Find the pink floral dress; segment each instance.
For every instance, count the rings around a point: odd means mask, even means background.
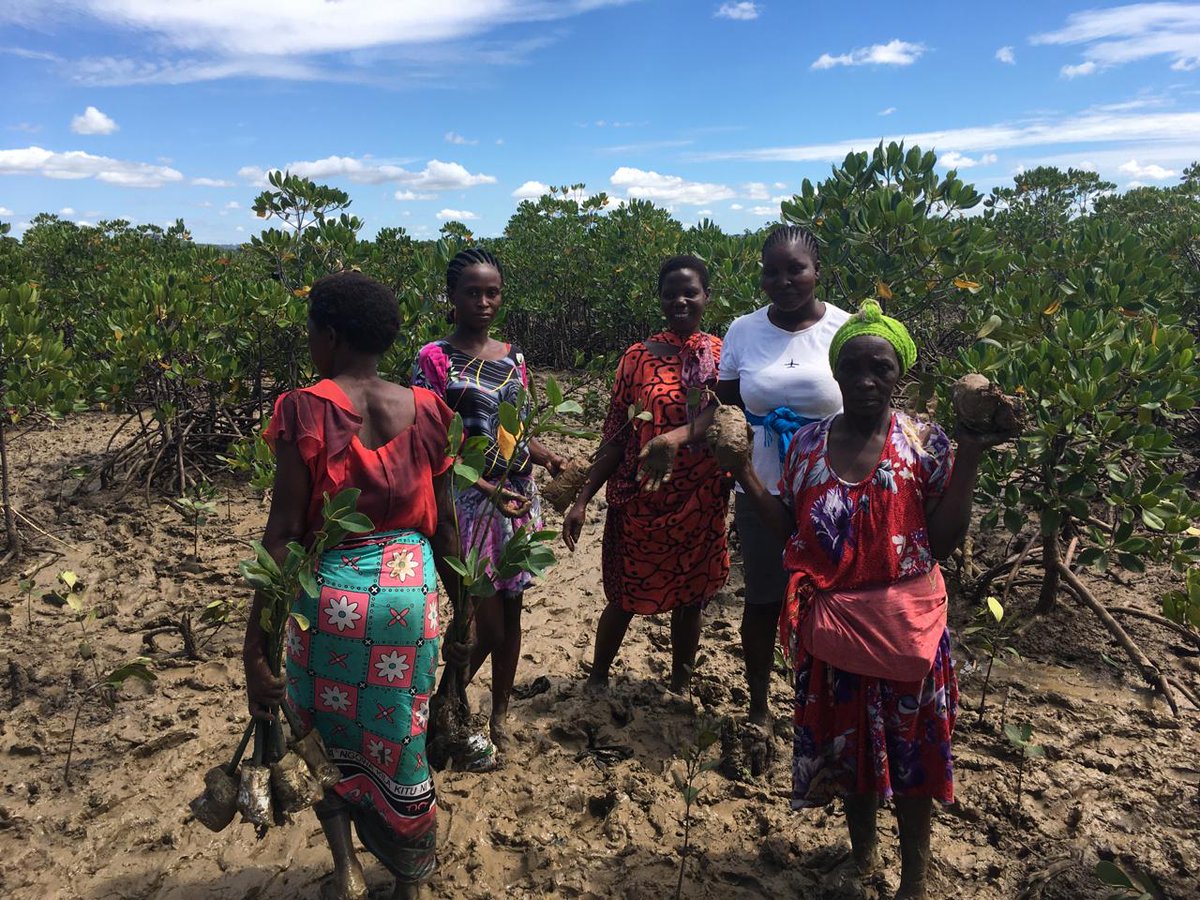
[[[872,793],[887,796],[928,796],[948,803],[954,798],[951,742],[958,697],[948,629],[942,636],[931,671],[921,682],[901,682],[858,675],[837,668],[838,661],[812,657],[799,639],[800,627],[815,590],[850,590],[883,586],[930,571],[934,564],[926,532],[925,503],[943,493],[953,464],[951,445],[942,429],[895,411],[879,461],[869,475],[857,484],[844,481],[831,469],[827,454],[828,433],[835,416],[802,428],[791,443],[780,485],[781,498],[795,514],[796,530],[785,548],[784,567],[791,573],[780,623],[781,641],[794,662],[796,678],[792,808],[823,806],[839,795]]]

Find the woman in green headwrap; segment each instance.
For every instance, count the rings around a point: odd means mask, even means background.
[[[842,395],[843,411],[800,429],[791,442],[777,496],[770,495],[750,465],[736,475],[762,519],[787,540],[784,561],[789,577],[779,635],[796,671],[792,808],[820,807],[840,796],[844,801],[854,858],[862,873],[877,878],[876,812],[882,799],[895,798],[903,872],[898,898],[924,898],[932,800],[953,801],[951,742],[958,694],[946,624],[946,592],[936,560],[946,558],[966,533],[979,461],[984,450],[1003,438],[961,434],[956,459],[944,430],[891,408],[891,397],[902,374],[915,362],[917,350],[905,327],[869,301],[837,331],[830,345],[829,362]]]

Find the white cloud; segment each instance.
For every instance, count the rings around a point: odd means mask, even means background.
[[[74,216],[77,212],[71,207],[63,207],[59,212],[59,216]]]
[[[407,201],[430,200],[436,198],[436,194],[428,193],[420,193],[405,189],[401,189],[394,192],[394,199],[401,201]]]
[[[504,144],[505,142],[503,138],[498,138],[496,139],[495,140],[495,145],[500,146]]]
[[[33,146],[27,148],[0,150],[0,175],[37,175],[57,179],[77,179],[94,178],[102,182],[124,187],[159,187],[165,184],[183,180],[183,175],[173,168],[140,162],[119,160],[78,151],[60,153]]]
[[[945,153],[991,152],[1018,147],[1052,147],[1086,144],[1124,143],[1137,140],[1139,147],[1153,147],[1156,143],[1175,152],[1195,154],[1195,146],[1200,145],[1200,111],[1121,114],[1088,112],[1058,117],[1045,117],[1038,120],[890,135],[873,135],[818,144],[711,152],[689,157],[697,161],[726,160],[788,162],[823,161],[840,162],[848,152],[869,151],[880,142],[900,141]]]
[[[445,134],[444,139],[447,143],[458,145],[475,145],[479,143],[478,140],[469,139],[455,132],[451,131]]]
[[[400,183],[419,192],[433,192],[462,189],[497,182],[494,176],[471,173],[459,163],[431,159],[421,171],[415,172],[393,164],[381,163],[370,157],[358,158],[331,156],[320,160],[292,162],[282,168],[294,174],[318,181],[341,178],[360,184]],[[253,184],[264,186],[267,170],[254,166],[246,166],[239,169],[239,176]]]
[[[737,211],[745,209],[743,205],[739,203],[731,203],[729,206],[730,211],[731,210]]]
[[[1016,63],[1014,49],[1012,46],[1002,46],[995,51],[995,59],[1006,64],[1013,65]]]
[[[610,177],[610,184],[615,188],[624,188],[627,197],[645,199],[661,202],[700,206],[736,197],[737,193],[727,185],[687,181],[681,177],[621,166]]]
[[[235,61],[267,57],[281,58],[402,45],[424,45],[472,37],[516,23],[553,21],[576,16],[605,6],[620,5],[629,0],[489,0],[485,2],[437,2],[381,3],[376,0],[255,0],[208,0],[202,3],[181,3],[174,0],[8,0],[0,17],[34,26],[67,15],[93,19],[135,34],[148,32],[154,42],[196,54],[209,53]]]
[[[751,208],[750,211],[754,216],[761,216],[778,217],[780,213],[780,210],[778,206],[771,206],[759,205]]]
[[[226,188],[235,186],[233,182],[222,179],[216,179],[204,177],[199,177],[191,179],[191,185],[203,187]]]
[[[238,202],[239,201],[232,200],[225,204],[224,208],[227,210],[234,210],[242,208]]]
[[[513,191],[510,196],[519,200],[535,200],[550,192],[551,186],[535,180],[528,180]]]
[[[467,221],[479,219],[479,214],[471,211],[446,208],[438,211],[436,217],[440,220],[454,220]]]
[[[838,66],[853,66],[873,64],[878,65],[909,65],[917,61],[926,49],[922,45],[894,39],[885,44],[876,44],[868,47],[858,48],[844,54],[836,55],[825,53],[811,64],[811,68],[816,70],[832,68]]]
[[[988,165],[996,162],[998,158],[995,153],[987,153],[976,159],[954,151],[947,151],[940,154],[938,158],[938,163],[946,168],[961,169],[969,168],[981,165]]]
[[[695,214],[699,217],[710,217],[714,212],[710,209],[701,209]]]
[[[742,185],[743,196],[747,199],[754,200],[764,200],[770,198],[770,193],[767,185],[762,182],[750,182]]]
[[[210,201],[206,200],[199,203],[198,206],[202,208],[212,208],[214,204]]]
[[[880,116],[889,116],[893,114],[898,108],[891,106],[882,110],[877,114]]]
[[[1127,183],[1126,187],[1130,190],[1145,187],[1145,186],[1141,181],[1134,180]]]
[[[33,134],[40,132],[42,129],[42,125],[26,122],[20,122],[15,125],[9,126],[10,130]]]
[[[119,127],[114,120],[93,106],[88,106],[84,113],[73,117],[71,124],[71,129],[74,133],[84,135],[107,135],[117,131]]]
[[[1097,64],[1092,61],[1088,61],[1081,64],[1075,65],[1064,65],[1060,70],[1061,76],[1072,80],[1077,77],[1086,76],[1093,74],[1097,71]]]
[[[1081,46],[1085,62],[1077,66],[1064,66],[1063,74],[1069,77],[1092,73],[1097,70],[1162,56],[1172,60],[1171,70],[1190,71],[1200,67],[1200,3],[1157,2],[1132,4],[1101,9],[1091,9],[1071,14],[1062,29],[1033,36],[1031,42],[1037,45]]]
[[[723,18],[739,21],[749,21],[757,19],[761,13],[759,5],[754,2],[725,2],[714,12],[714,17]]]
[[[1155,164],[1142,165],[1138,163],[1136,159],[1132,159],[1118,167],[1118,171],[1137,179],[1148,178],[1154,180],[1164,180],[1175,176],[1176,172]]]
[[[0,216],[10,216],[14,215],[12,210],[6,207],[0,206]]]

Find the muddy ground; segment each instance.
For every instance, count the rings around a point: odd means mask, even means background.
[[[145,643],[152,628],[198,617],[212,600],[245,601],[234,567],[266,520],[263,499],[234,481],[219,484],[219,514],[201,529],[199,561],[191,560],[193,533],[173,508],[134,492],[93,491],[74,498],[76,466],[92,464],[115,424],[98,413],[16,437],[10,448],[30,552],[0,576],[0,896],[15,898],[315,898],[330,860],[312,814],[258,842],[247,825],[214,835],[188,819],[186,802],[200,791],[203,772],[228,756],[244,725],[245,706],[240,684],[240,625],[198,630],[200,660],[180,659],[181,639],[169,632]],[[670,774],[697,732],[697,715],[737,717],[745,702],[738,635],[740,580],[737,576],[706,612],[700,663],[691,699],[665,692],[669,660],[667,621],[638,619],[616,665],[612,697],[597,702],[581,692],[602,599],[600,568],[601,509],[596,504],[579,552],[569,555],[527,597],[525,640],[517,686],[535,693],[513,704],[515,745],[501,771],[489,774],[440,773],[440,869],[427,891],[433,897],[672,897],[679,867],[684,802]],[[1101,857],[1154,877],[1164,898],[1200,897],[1200,714],[1185,701],[1178,719],[1156,698],[1090,615],[1066,604],[1053,617],[1032,623],[1015,644],[1024,659],[995,667],[986,719],[977,714],[984,665],[970,647],[957,647],[964,706],[956,729],[957,800],[935,814],[933,896],[958,898],[1107,897],[1092,871]],[[789,811],[788,682],[779,674],[772,693],[779,733],[775,764],[764,777],[739,779],[715,772],[699,776],[684,894],[689,897],[843,897],[833,886],[848,849],[839,810]],[[88,626],[97,669],[104,672],[141,653],[153,658],[156,683],[127,683],[111,711],[86,692],[97,670],[79,654],[80,627],[52,595],[62,570],[74,570],[87,586],[83,602],[99,616]],[[1146,652],[1194,690],[1200,689],[1198,646],[1149,622],[1128,621]],[[1125,585],[1092,579],[1102,601],[1154,611],[1168,577],[1147,575]],[[1026,763],[1019,809],[1015,806],[1019,756],[999,730],[1000,717],[1029,725],[1045,756]],[[893,889],[899,867],[891,815],[879,825]],[[28,598],[19,588],[17,570],[41,562]],[[470,691],[482,725],[488,704],[485,679]],[[1032,599],[1023,585],[1010,597],[1009,614],[1019,616]],[[381,866],[369,861],[368,879],[381,897],[388,883]],[[70,735],[82,699],[68,787],[63,777]],[[960,599],[951,617],[960,632],[973,611]],[[624,761],[594,749],[611,744],[632,751]]]

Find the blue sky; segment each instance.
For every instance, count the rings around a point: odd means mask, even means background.
[[[1200,156],[1200,3],[1022,3],[996,4],[860,2],[852,7],[797,0],[202,0],[6,0],[0,8],[0,218],[19,232],[38,211],[88,223],[111,217],[165,225],[182,216],[198,241],[239,242],[263,227],[248,209],[267,169],[285,167],[349,191],[367,234],[392,224],[429,238],[447,217],[466,221],[479,236],[499,235],[519,201],[544,186],[580,182],[617,200],[642,196],[668,208],[687,225],[707,216],[733,232],[777,218],[780,198],[795,192],[803,178],[821,179],[848,151],[900,136],[940,152],[943,163],[985,190],[1038,163],[1093,168],[1120,186],[1175,183],[1183,166]]]

